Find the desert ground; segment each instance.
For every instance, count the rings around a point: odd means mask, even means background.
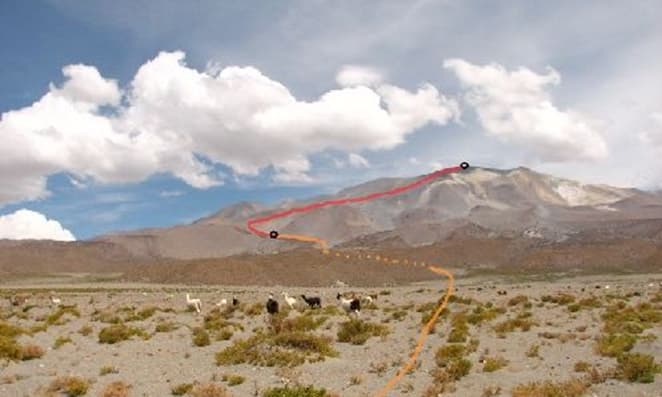
[[[411,353],[425,317],[430,315],[447,286],[447,281],[427,281],[398,286],[375,287],[333,286],[320,287],[163,285],[97,281],[87,275],[74,282],[67,278],[54,283],[50,278],[17,280],[0,284],[0,397],[80,395],[97,396],[373,396],[398,370]],[[559,277],[492,276],[457,278],[454,297],[428,339],[414,371],[407,374],[389,396],[619,396],[662,396],[662,377],[657,366],[662,360],[662,274]],[[358,321],[345,313],[336,300],[336,293],[377,294],[373,304],[364,302]],[[276,394],[275,388],[289,387],[291,392],[296,385],[325,389],[327,393]],[[264,305],[271,291],[280,303],[281,313],[274,317],[266,313]],[[321,296],[322,309],[309,309],[299,295]],[[187,307],[185,293],[202,300],[201,314]],[[285,291],[299,300],[290,311],[281,293]],[[223,298],[229,301],[227,305],[216,306]],[[233,294],[238,300],[236,307],[231,304]]]

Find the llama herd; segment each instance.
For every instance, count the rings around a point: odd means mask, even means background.
[[[359,316],[362,304],[372,304],[377,298],[378,294],[362,295],[354,293],[337,293],[336,299],[340,306],[347,314]],[[291,310],[295,309],[302,303],[313,309],[317,309],[322,308],[322,298],[319,296],[307,296],[303,294],[300,295],[301,301],[294,296],[290,296],[287,292],[283,291],[281,294],[284,302]],[[271,315],[278,313],[281,306],[272,293],[270,293],[265,305],[267,312]],[[201,313],[202,309],[202,301],[198,298],[192,298],[188,292],[186,295],[186,305],[197,313]],[[230,301],[226,298],[221,299],[216,305],[218,307],[223,307],[228,305],[237,306],[240,302],[234,295]]]

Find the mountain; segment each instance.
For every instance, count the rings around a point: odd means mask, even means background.
[[[600,241],[624,236],[659,240],[662,235],[662,195],[638,190],[586,184],[538,173],[526,168],[503,170],[471,168],[466,171],[450,174],[421,187],[402,194],[360,204],[325,208],[277,220],[264,226],[265,230],[275,229],[281,232],[322,236],[333,245],[348,244],[357,239],[376,247],[397,240],[402,247],[415,247],[432,244],[462,235],[485,238],[499,237],[533,239],[550,242],[575,241]],[[214,214],[191,224],[159,229],[149,229],[97,237],[96,241],[118,244],[139,257],[161,257],[185,259],[221,257],[230,255],[270,253],[295,248],[296,244],[260,239],[246,232],[244,223],[251,217],[266,215],[274,211],[300,206],[320,198],[297,202],[289,201],[270,208],[260,204],[244,202],[225,208]],[[410,182],[416,178],[383,178],[347,188],[323,199],[335,199],[353,197],[394,188]]]
[[[323,208],[263,224],[263,229],[318,236],[326,239],[339,250],[373,250],[395,258],[416,258],[467,272],[502,271],[628,271],[662,269],[662,194],[602,185],[591,185],[539,173],[526,168],[507,170],[471,168],[464,171],[446,175],[414,190],[364,203]],[[418,178],[383,178],[344,189],[335,194],[301,201],[288,201],[271,206],[247,202],[235,204],[190,224],[109,234],[88,241],[69,243],[42,241],[0,241],[0,276],[65,272],[122,272],[124,280],[171,283],[192,282],[196,283],[284,285],[328,285],[338,279],[368,286],[421,280],[437,276],[424,270],[416,271],[320,255],[316,249],[305,244],[256,237],[245,230],[248,219],[323,200],[354,197],[395,188],[414,181]],[[357,266],[363,266],[361,272],[351,272]]]

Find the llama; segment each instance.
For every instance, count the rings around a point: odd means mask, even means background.
[[[197,313],[201,313],[201,303],[200,299],[197,298],[191,299],[189,293],[187,293],[186,296],[186,302],[188,307],[193,307]]]
[[[61,299],[57,298],[52,295],[50,295],[49,298],[52,304],[56,305],[60,305],[61,303]]]
[[[21,295],[13,295],[9,297],[9,300],[12,306],[19,306],[25,304],[28,300],[27,296]]]
[[[238,306],[239,304],[239,300],[235,297],[237,296],[233,295],[232,300],[232,306]]]
[[[360,314],[360,300],[356,298],[352,298],[348,299],[343,297],[339,292],[336,297],[340,302],[344,310],[349,314],[353,313],[359,316]]]
[[[227,299],[223,298],[220,302],[216,303],[216,306],[221,307],[227,305]]]
[[[277,301],[273,298],[273,294],[269,294],[269,298],[266,303],[266,308],[268,313],[271,315],[277,314],[279,311],[279,305]]]
[[[301,296],[303,300],[307,303],[310,308],[321,308],[321,298],[319,297],[306,297],[306,296],[302,294]]]
[[[291,297],[286,293],[288,292],[282,292],[282,294],[286,302],[290,308],[290,309],[294,309],[294,307],[296,304],[296,298],[292,297]]]

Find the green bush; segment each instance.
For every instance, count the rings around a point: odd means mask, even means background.
[[[624,353],[617,358],[618,364],[617,369],[623,378],[631,382],[646,383],[650,383],[654,382],[656,374],[660,372],[661,368],[656,364],[653,356],[647,354],[637,353]]]
[[[130,339],[133,336],[139,336],[144,339],[148,339],[149,337],[142,329],[131,327],[129,327],[124,324],[115,324],[104,328],[100,330],[98,337],[99,339],[99,343],[113,344]]]
[[[271,388],[267,390],[262,393],[262,397],[328,397],[329,395],[325,389],[317,389],[312,386],[303,386],[299,385],[290,387],[290,386]]]
[[[340,328],[337,334],[338,342],[349,343],[356,345],[362,345],[371,337],[383,336],[388,335],[389,331],[386,326],[373,323],[357,319],[353,319],[340,324]]]
[[[634,346],[637,339],[635,336],[628,334],[607,334],[609,335],[604,335],[599,338],[596,344],[596,350],[600,355],[610,357],[617,357],[626,352],[630,351]]]
[[[196,346],[201,347],[210,345],[211,342],[210,337],[208,333],[205,329],[200,327],[197,327],[193,329],[192,336],[193,344]]]

